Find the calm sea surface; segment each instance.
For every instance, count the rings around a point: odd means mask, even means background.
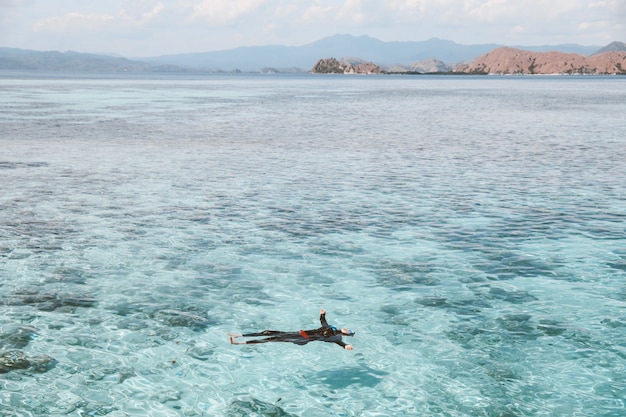
[[[234,76],[140,78],[29,78],[13,75],[0,81],[0,416],[626,416],[626,78],[622,77]],[[330,324],[355,329],[351,352],[329,343],[232,346],[226,333],[317,328],[320,308],[326,308]]]

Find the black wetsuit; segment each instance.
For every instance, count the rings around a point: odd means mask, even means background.
[[[310,342],[315,341],[322,341],[335,343],[344,348],[347,344],[342,341],[342,331],[329,325],[325,318],[325,314],[320,314],[321,327],[313,330],[301,330],[297,332],[287,332],[270,330],[266,330],[262,332],[243,334],[242,337],[271,336],[263,339],[252,340],[244,342],[247,344],[255,344],[271,342],[287,342],[294,343],[298,345],[305,345]]]

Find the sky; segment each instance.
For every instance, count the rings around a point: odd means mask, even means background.
[[[367,35],[385,41],[420,41],[439,38],[465,44],[493,43],[505,45],[553,45],[572,43],[590,46],[604,46],[613,41],[626,42],[626,0],[323,0],[0,0],[0,47],[116,54],[128,57],[147,57],[168,54],[223,50],[242,46],[275,45],[300,46],[337,34]]]

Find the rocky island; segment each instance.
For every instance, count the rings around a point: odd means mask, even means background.
[[[356,58],[348,59],[344,58],[340,60],[333,58],[320,59],[314,66],[310,73],[357,74],[396,74],[409,73],[430,74],[434,73],[443,74],[479,74],[510,75],[532,75],[536,74],[551,75],[555,74],[570,75],[626,75],[626,44],[619,42],[614,42],[588,56],[579,54],[554,51],[550,52],[537,52],[509,47],[500,47],[476,58],[471,62],[450,66],[437,59],[427,59],[408,65],[395,65],[388,67],[382,67],[372,62]]]
[[[314,66],[310,73],[331,74],[377,74],[382,73],[381,67],[373,63],[360,60],[354,60],[342,59],[341,61],[331,57],[331,58],[320,59]]]
[[[509,75],[514,74],[524,75],[529,74],[566,74],[595,75],[626,74],[626,51],[614,51],[602,52],[589,56],[570,53],[556,52],[533,52],[507,47],[501,47],[477,58],[469,64],[462,64],[454,68],[454,72],[460,73]]]
[[[371,62],[356,58],[351,59],[343,58],[340,60],[332,58],[319,59],[310,72],[310,73],[327,74],[395,74],[418,73],[443,73],[450,72],[452,68],[443,62],[433,58],[415,62],[409,65],[402,65],[398,64],[390,67],[383,68],[378,65]]]

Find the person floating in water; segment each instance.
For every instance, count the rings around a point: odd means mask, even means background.
[[[320,315],[321,328],[311,330],[301,330],[297,332],[286,332],[270,330],[255,333],[239,334],[229,334],[229,339],[231,344],[255,344],[273,342],[288,342],[300,345],[305,345],[310,342],[317,341],[330,342],[335,343],[347,350],[353,350],[353,346],[342,342],[342,336],[354,336],[355,332],[347,328],[338,329],[328,324],[325,317],[326,311],[321,308]],[[269,336],[269,337],[241,342],[234,341],[236,337],[259,337],[261,336]]]

